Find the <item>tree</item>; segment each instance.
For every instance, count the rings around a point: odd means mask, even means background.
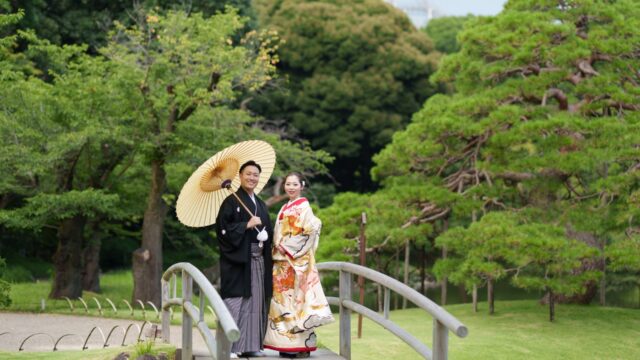
[[[201,12],[208,16],[224,11],[226,6],[231,6],[239,10],[240,15],[253,18],[253,12],[249,0],[227,0],[221,1],[199,0],[192,0],[185,2],[179,2],[163,0],[152,0],[132,1],[128,0],[90,1],[62,1],[48,2],[37,0],[10,1],[9,7],[11,12],[16,12],[20,9],[24,10],[25,16],[22,22],[18,25],[20,29],[34,29],[39,37],[58,45],[71,44],[88,44],[90,53],[96,53],[98,49],[104,46],[108,40],[108,32],[115,20],[129,25],[135,19],[131,15],[141,8],[150,9],[166,9],[181,10],[187,12]],[[252,20],[251,25],[256,21]]]
[[[431,241],[437,231],[435,222],[446,217],[447,212],[436,206],[429,204],[430,199],[440,202],[454,203],[456,194],[439,191],[421,182],[417,179],[403,178],[397,180],[393,187],[380,190],[372,194],[342,193],[335,197],[332,205],[319,210],[318,215],[323,221],[322,245],[318,250],[318,261],[354,261],[358,255],[359,243],[359,228],[362,211],[367,214],[367,225],[365,231],[367,242],[366,252],[369,266],[381,272],[389,274],[410,285],[410,271],[405,261],[405,275],[403,280],[396,268],[402,249],[416,248],[421,256],[432,248]],[[427,274],[425,270],[426,263],[422,260],[418,268],[421,287],[424,293]],[[422,215],[434,222],[419,222]],[[379,297],[380,307],[383,298]]]
[[[166,165],[182,146],[193,142],[180,137],[179,127],[196,116],[198,124],[211,115],[214,107],[223,105],[235,99],[240,88],[254,89],[260,86],[270,75],[272,68],[267,50],[262,46],[257,53],[246,47],[234,45],[231,38],[244,24],[235,11],[230,11],[207,19],[198,13],[193,14],[171,11],[164,15],[154,13],[142,14],[137,24],[129,28],[117,23],[108,46],[102,52],[107,58],[123,67],[136,81],[136,89],[141,100],[138,119],[147,136],[142,141],[144,158],[150,169],[150,181],[147,205],[143,218],[141,248],[134,253],[134,289],[133,298],[160,304],[160,279],[162,272],[162,235],[168,208],[163,196],[167,188]]]
[[[40,39],[30,32],[20,32],[6,38],[1,60],[2,78],[0,124],[4,147],[0,155],[5,176],[0,188],[3,198],[3,209],[0,215],[0,223],[9,228],[20,228],[38,231],[49,226],[57,230],[58,247],[54,258],[55,276],[50,297],[79,297],[82,292],[82,277],[86,272],[83,266],[84,230],[88,220],[99,215],[118,217],[115,207],[119,197],[109,192],[111,174],[121,161],[127,157],[134,142],[135,131],[125,128],[130,119],[120,114],[127,111],[130,98],[126,92],[113,91],[113,78],[121,83],[127,80],[103,59],[87,56],[83,46],[58,47]],[[30,61],[35,58],[47,59],[47,77]],[[23,53],[13,53],[19,36],[26,45]]]
[[[37,38],[30,33],[22,33],[22,37],[29,42],[27,56],[48,57],[50,82],[18,72],[4,78],[2,89],[3,106],[0,124],[4,145],[1,156],[5,161],[2,166],[7,170],[7,181],[1,192],[6,195],[18,195],[8,209],[0,213],[0,222],[11,228],[20,228],[38,231],[45,227],[57,228],[58,247],[54,259],[55,276],[50,297],[57,298],[64,296],[75,298],[82,294],[82,277],[85,272],[83,254],[85,246],[85,228],[91,220],[99,216],[118,218],[117,204],[118,196],[109,191],[113,173],[117,166],[128,157],[133,146],[136,132],[129,127],[130,118],[122,115],[129,107],[131,97],[125,92],[114,91],[113,81],[126,82],[126,78],[103,59],[86,56],[84,47],[75,46],[59,47]],[[97,266],[92,276],[96,278]]]
[[[488,214],[479,222],[475,222],[467,228],[458,227],[446,231],[436,239],[436,247],[448,249],[448,257],[438,260],[433,269],[438,279],[446,278],[455,284],[463,285],[467,290],[471,290],[475,287],[487,286],[487,298],[489,309],[489,314],[493,314],[495,310],[495,297],[494,286],[497,281],[505,277],[513,270],[510,266],[514,256],[514,241],[517,237],[514,228],[517,224],[516,219],[508,214],[497,212]]]
[[[4,280],[0,277],[0,308],[5,307],[11,305],[10,290],[10,284]],[[2,270],[6,265],[4,258],[0,258],[0,270]],[[2,274],[2,271],[0,271],[0,275]]]
[[[640,238],[636,235],[631,237],[619,239],[610,244],[606,249],[606,256],[609,262],[608,269],[618,273],[617,283],[624,285],[633,284],[640,292]],[[638,305],[640,308],[640,294],[639,292]]]
[[[471,15],[468,15],[466,16],[448,16],[431,19],[423,30],[433,40],[435,48],[438,51],[446,54],[450,54],[459,51],[460,46],[457,40],[457,36],[463,29],[465,24],[475,16]]]
[[[529,222],[564,227],[567,236],[583,239],[585,233],[597,241],[592,246],[599,249],[613,237],[637,226],[637,220],[628,209],[626,199],[638,189],[637,173],[640,157],[637,145],[640,141],[638,74],[634,71],[640,63],[637,47],[640,37],[636,29],[639,8],[629,1],[601,2],[584,0],[577,2],[511,0],[499,16],[473,19],[459,36],[461,51],[444,58],[432,80],[449,83],[456,92],[450,96],[438,95],[429,99],[406,130],[395,134],[392,143],[375,157],[374,177],[384,184],[390,178],[419,175],[426,182],[460,195],[459,209],[451,208],[451,222],[465,226],[470,223],[472,212],[483,214],[498,210],[525,213]]]
[[[369,176],[372,155],[389,142],[392,133],[403,128],[425,99],[436,92],[437,88],[426,80],[434,70],[439,56],[426,35],[416,30],[405,15],[390,5],[378,0],[350,1],[280,1],[264,0],[256,2],[256,9],[261,26],[275,28],[285,41],[278,44],[279,70],[285,80],[249,103],[250,109],[272,120],[283,122],[286,127],[294,129],[316,149],[323,149],[337,158],[330,168],[331,175],[347,190],[370,190],[374,187]]]
[[[163,221],[168,208],[192,170],[215,151],[241,139],[259,138],[273,143],[285,165],[279,167],[278,172],[287,171],[290,167],[309,172],[322,172],[329,157],[323,152],[313,152],[305,145],[280,140],[279,135],[266,133],[258,120],[233,107],[239,91],[249,91],[269,75],[271,67],[267,49],[261,45],[260,34],[240,46],[232,46],[233,40],[228,38],[242,23],[234,12],[207,19],[178,12],[169,14],[169,19],[151,13],[147,35],[161,43],[146,43],[149,56],[158,55],[149,62],[136,62],[135,46],[118,38],[104,52],[105,56],[89,56],[84,46],[57,46],[38,38],[32,32],[18,32],[27,46],[21,54],[11,51],[18,36],[2,39],[0,56],[1,86],[0,128],[4,146],[0,152],[2,170],[0,224],[16,236],[23,229],[39,233],[56,229],[58,248],[55,258],[55,277],[51,297],[76,297],[81,296],[84,278],[86,289],[98,290],[99,257],[101,238],[119,233],[135,234],[136,223],[142,220],[144,193],[149,187],[141,181],[155,175],[153,183],[163,185],[152,189],[150,212],[162,216],[146,221],[147,241],[161,250],[162,237],[149,239],[149,227],[161,236],[164,227],[152,221],[158,218]],[[153,254],[153,265],[160,269],[143,282],[156,284],[153,296],[158,302],[162,259],[162,251]],[[181,236],[211,255],[211,251],[199,239],[208,236],[206,232],[193,236]],[[47,77],[28,60],[39,58],[47,68]],[[119,26],[120,36],[145,35]],[[192,37],[182,36],[183,26],[189,27]],[[168,167],[171,177],[163,176]]]
[[[555,303],[558,295],[567,296],[583,293],[587,289],[588,284],[601,276],[601,272],[594,269],[581,270],[583,259],[590,259],[598,255],[598,251],[584,243],[577,240],[567,238],[565,229],[544,224],[528,224],[517,227],[519,241],[511,261],[517,264],[518,270],[512,279],[512,283],[519,287],[544,291],[549,305],[549,321],[555,321]]]

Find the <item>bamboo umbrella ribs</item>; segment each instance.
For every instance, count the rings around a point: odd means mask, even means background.
[[[221,205],[224,199],[230,195],[235,196],[246,211],[253,216],[246,205],[238,198],[235,192],[240,186],[239,167],[246,162],[252,159],[262,167],[258,183],[254,190],[255,195],[259,193],[265,186],[274,170],[276,159],[276,155],[272,146],[264,141],[256,140],[251,140],[238,143],[221,150],[202,164],[190,177],[184,185],[178,197],[176,208],[177,216],[180,222],[189,227],[202,227],[214,224]]]

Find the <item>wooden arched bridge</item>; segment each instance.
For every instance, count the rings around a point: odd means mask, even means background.
[[[339,356],[325,350],[314,354],[314,358],[330,360],[339,359],[351,359],[351,312],[359,313],[379,324],[413,348],[418,355],[426,359],[443,360],[448,359],[448,337],[450,332],[462,338],[468,335],[468,329],[452,315],[423,295],[402,283],[386,275],[359,265],[343,262],[328,262],[316,264],[319,271],[339,271],[339,297],[328,297],[330,304],[339,306],[340,332]],[[192,331],[194,324],[200,333],[206,345],[206,354],[197,354],[196,359],[214,359],[225,360],[230,359],[231,343],[239,338],[239,330],[221,298],[209,281],[196,267],[188,263],[176,263],[164,272],[162,282],[162,337],[165,342],[170,342],[170,308],[174,306],[182,307],[182,322],[180,358],[185,360],[194,358],[194,352]],[[433,318],[433,339],[430,347],[400,327],[389,319],[390,290],[406,298],[427,313]],[[382,315],[352,300],[352,281],[353,275],[361,276],[384,287],[384,311]],[[205,309],[208,303],[212,307],[217,319],[215,336],[204,321]],[[192,303],[194,286],[200,289],[200,300],[198,305]],[[177,289],[177,276],[182,277],[180,298]]]

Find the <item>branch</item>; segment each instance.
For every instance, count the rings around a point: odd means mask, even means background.
[[[587,75],[591,75],[596,76],[600,74],[592,67],[591,62],[594,60],[590,59],[588,60],[582,59],[584,60],[580,60],[577,64],[578,69],[584,74]]]
[[[288,195],[284,194],[280,194],[282,195],[273,195],[266,200],[265,199],[265,204],[269,207],[273,206],[273,205],[278,203],[282,201],[287,198]]]
[[[73,182],[75,171],[76,166],[83,151],[87,144],[86,140],[76,154],[72,155],[71,164],[66,175],[61,173],[60,184],[62,190],[72,190],[73,186]]]
[[[542,106],[546,106],[546,99],[549,97],[555,98],[559,103],[559,106],[560,110],[568,110],[568,102],[566,94],[560,89],[556,88],[552,88],[548,90],[547,91],[542,100]]]
[[[221,74],[217,72],[212,72],[210,75],[209,83],[207,86],[207,91],[211,93],[216,90],[221,77]],[[177,114],[176,120],[179,121],[186,120],[197,108],[198,104],[194,102],[188,106],[178,115]],[[172,95],[172,87],[168,87],[167,90]]]
[[[420,223],[423,223],[432,222],[443,218],[450,213],[450,208],[447,208],[445,209],[439,213],[430,217],[423,219],[420,220]]]

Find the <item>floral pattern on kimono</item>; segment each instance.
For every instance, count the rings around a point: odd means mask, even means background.
[[[273,295],[270,306],[267,333],[265,339],[265,347],[278,351],[291,352],[312,351],[316,349],[316,336],[313,328],[335,321],[321,286],[320,279],[315,263],[314,253],[317,248],[322,222],[315,216],[306,198],[300,198],[283,206],[278,215],[274,231],[273,266]]]

